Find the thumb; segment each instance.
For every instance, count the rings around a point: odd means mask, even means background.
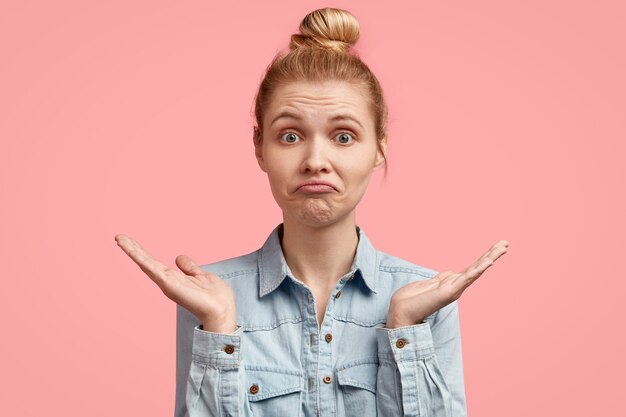
[[[192,276],[201,275],[205,273],[191,258],[185,255],[178,255],[175,260],[176,265],[186,274]]]

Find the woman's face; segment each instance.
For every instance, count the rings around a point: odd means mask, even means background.
[[[255,152],[260,167],[268,176],[273,195],[284,215],[311,226],[320,226],[333,223],[352,213],[365,192],[372,172],[384,164],[383,154],[377,148],[374,124],[366,97],[359,87],[343,81],[326,81],[317,83],[301,81],[279,86],[265,111],[263,138],[261,144],[256,147]],[[317,186],[301,187],[306,182],[327,182],[331,187]]]

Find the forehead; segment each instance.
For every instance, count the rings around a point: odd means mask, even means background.
[[[362,120],[370,118],[367,96],[363,87],[344,81],[331,80],[318,82],[304,81],[294,81],[279,86],[275,91],[265,111],[266,120],[272,120],[275,115],[285,111],[294,111],[302,113],[305,118],[307,115],[316,116],[323,114],[331,115],[346,112]]]

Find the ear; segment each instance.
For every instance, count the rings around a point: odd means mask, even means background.
[[[267,172],[264,159],[263,160],[262,143],[260,133],[257,127],[255,125],[254,130],[253,138],[253,142],[255,149],[255,154],[258,164],[262,171]]]
[[[374,168],[374,170],[377,170],[383,166],[385,162],[384,156],[386,155],[387,149],[387,136],[386,136],[381,140],[380,147],[382,148],[383,154],[377,145],[377,154],[375,163]]]

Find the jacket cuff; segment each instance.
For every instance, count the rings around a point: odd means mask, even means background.
[[[206,331],[202,329],[202,323],[194,327],[193,335],[192,354],[192,358],[197,361],[210,365],[221,366],[227,366],[231,365],[238,366],[241,359],[241,347],[243,331],[241,326],[237,326],[237,329],[231,334]]]
[[[393,362],[397,362],[422,359],[429,356],[433,355],[435,351],[430,326],[428,321],[419,324],[391,329],[384,327],[376,328],[376,332],[378,345],[378,355],[380,361]]]

